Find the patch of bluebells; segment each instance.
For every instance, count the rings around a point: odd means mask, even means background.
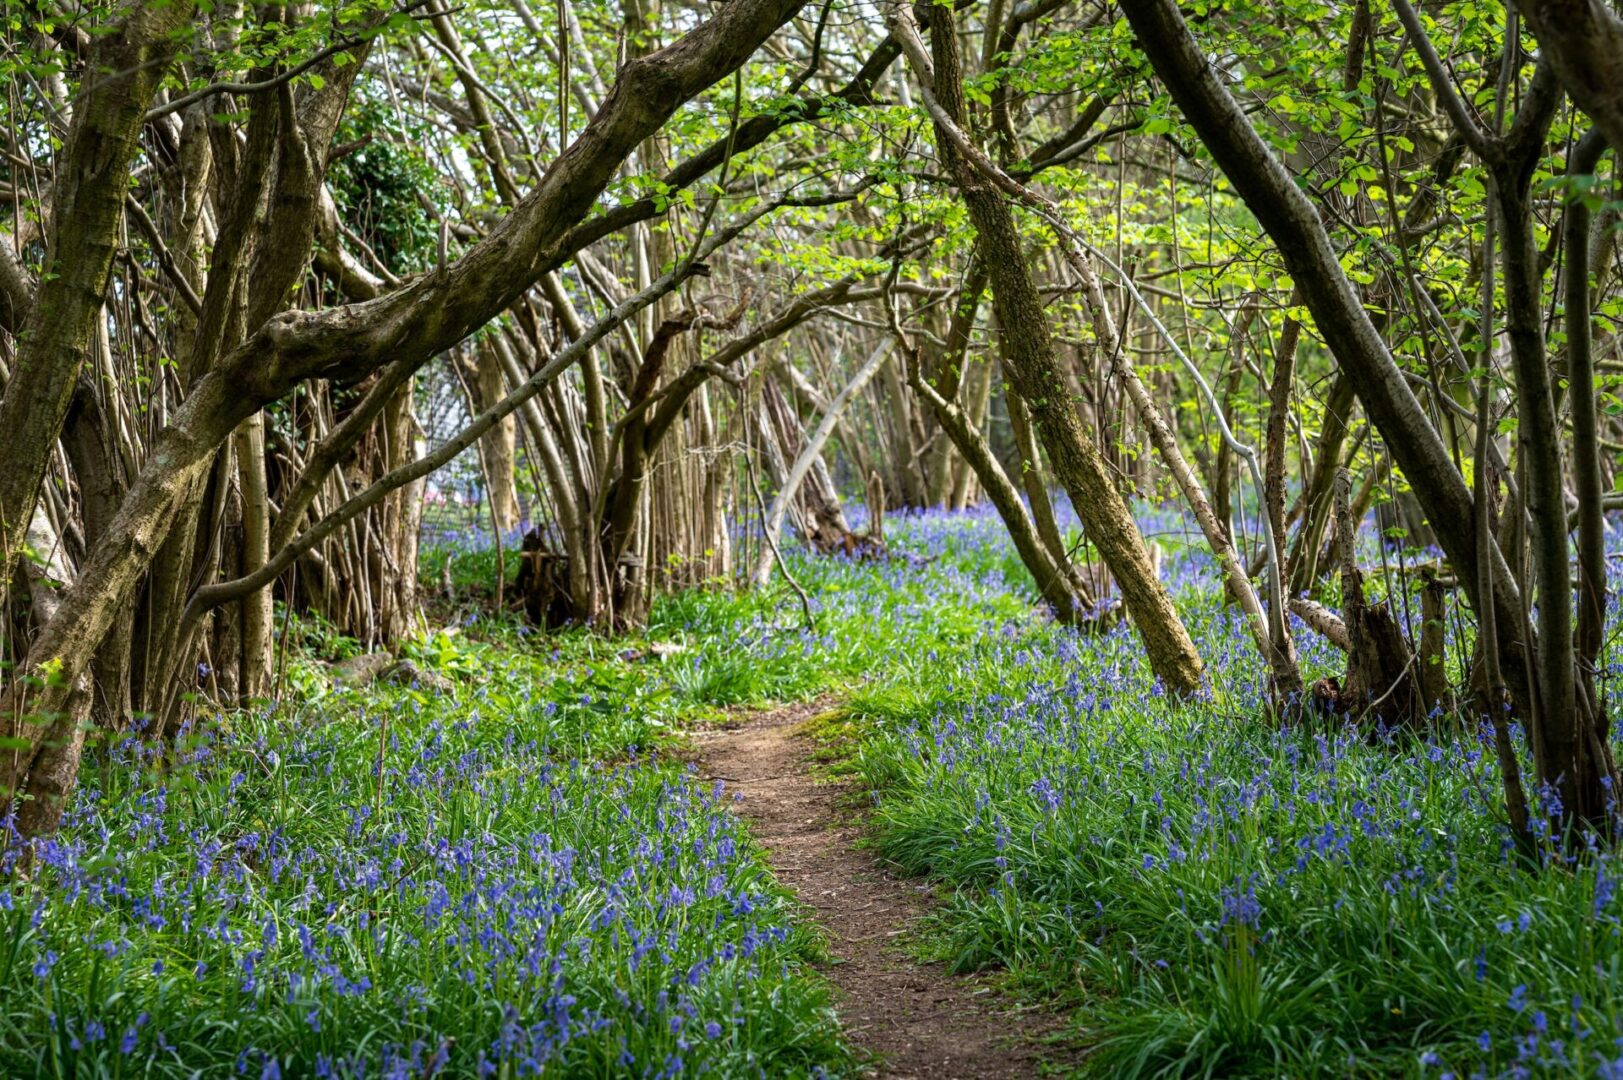
[[[1087,993],[1086,1022],[1105,1071],[1488,1077],[1582,1074],[1623,1077],[1623,907],[1617,895],[1623,859],[1597,849],[1576,856],[1548,831],[1557,812],[1553,792],[1534,792],[1546,871],[1531,874],[1514,863],[1488,724],[1446,717],[1435,734],[1418,738],[1324,721],[1286,730],[1268,723],[1266,675],[1238,613],[1224,605],[1215,567],[1201,548],[1170,545],[1163,572],[1208,666],[1210,684],[1195,702],[1171,701],[1154,682],[1130,625],[1090,634],[1029,624],[987,637],[985,647],[940,657],[930,680],[909,697],[858,694],[852,706],[874,729],[855,762],[875,790],[883,850],[907,867],[959,887],[938,921],[941,951],[966,965],[1004,964],[1067,994]],[[1293,617],[1292,626],[1308,677],[1339,672],[1345,660]],[[935,552],[1001,542],[969,514],[961,532],[924,530]],[[1456,674],[1469,651],[1468,625],[1449,614],[1447,650]],[[1147,518],[1146,532],[1177,533],[1181,521]],[[972,557],[989,566],[1001,556],[980,550]]]
[[[211,721],[186,734],[167,762],[138,731],[94,753],[59,836],[36,846],[23,868],[15,844],[2,856],[13,883],[0,890],[0,1074],[396,1077],[566,1074],[780,1076],[838,1067],[846,1060],[819,983],[800,967],[807,944],[720,791],[677,766],[634,758],[612,768],[573,759],[533,736],[543,717],[400,697],[372,712],[348,717],[240,715]]]
[[[996,546],[1004,528],[994,513],[979,508],[959,514],[930,511],[889,514],[886,529],[889,557],[869,561],[842,554],[815,557],[793,542],[785,548],[785,561],[806,593],[814,624],[807,626],[798,597],[782,586],[739,594],[691,593],[660,600],[654,607],[648,638],[682,641],[689,650],[666,665],[671,686],[682,699],[713,705],[793,699],[874,681],[887,682],[926,674],[937,657],[980,647],[982,640],[1033,621],[1029,585],[1017,583],[1022,571],[1007,549]],[[861,520],[857,508],[847,507],[848,517]]]

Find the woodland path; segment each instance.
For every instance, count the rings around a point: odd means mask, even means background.
[[[970,1080],[1044,1076],[1044,1055],[1039,1040],[1062,1026],[1059,1017],[1040,1009],[1021,1009],[980,979],[952,975],[940,964],[919,964],[903,951],[904,936],[932,904],[927,885],[897,876],[871,853],[855,846],[863,831],[854,814],[839,807],[850,786],[813,776],[812,743],[798,732],[803,722],[829,706],[822,700],[745,716],[727,725],[693,733],[703,774],[744,795],[735,805],[751,825],[779,881],[798,895],[826,932],[832,962],[820,967],[836,988],[836,1008],[845,1031],[866,1058],[871,1075],[898,1080]]]

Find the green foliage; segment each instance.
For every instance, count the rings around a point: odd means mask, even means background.
[[[442,203],[439,176],[420,148],[424,127],[373,96],[364,96],[350,107],[341,123],[338,142],[363,144],[334,161],[329,171],[329,183],[343,220],[393,274],[404,274],[428,268],[437,256],[438,233],[435,224],[420,199],[426,196],[431,206]]]

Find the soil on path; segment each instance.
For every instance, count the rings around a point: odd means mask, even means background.
[[[901,940],[932,903],[927,887],[893,874],[869,852],[856,847],[861,825],[839,807],[849,788],[812,777],[812,743],[796,734],[800,724],[827,706],[826,702],[793,706],[744,718],[737,724],[694,733],[703,772],[744,796],[737,805],[764,847],[778,879],[812,909],[826,933],[833,961],[822,970],[837,989],[836,1006],[843,1026],[878,1077],[938,1080],[1031,1077],[1043,1075],[1041,1038],[1062,1026],[1056,1015],[1036,1009],[1021,1010],[979,979],[951,975],[943,966],[914,962],[902,951]]]

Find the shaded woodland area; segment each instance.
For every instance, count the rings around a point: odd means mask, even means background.
[[[891,580],[890,598],[973,556],[931,532],[936,513],[990,514],[1022,605],[1072,649],[1109,658],[1123,641],[1154,700],[1237,715],[1261,737],[1478,747],[1509,875],[1564,875],[1617,842],[1609,568],[1623,500],[1619,148],[1623,148],[1623,19],[1601,2],[1046,0],[463,3],[16,2],[7,7],[0,194],[0,804],[4,874],[22,891],[74,816],[81,772],[128,773],[122,797],[146,804],[203,733],[316,706],[302,675],[314,641],[343,641],[362,683],[382,670],[454,697],[469,671],[430,672],[447,620],[500,628],[513,651],[692,667],[671,681],[698,709],[853,691],[887,661],[779,693],[705,695],[722,670],[669,641],[709,634],[833,640],[830,580]],[[355,788],[375,747],[375,814],[383,814],[385,746],[361,741]],[[914,768],[906,754],[867,781],[878,790]],[[988,622],[931,649],[997,640]],[[463,554],[443,540],[451,526],[484,538]]]

